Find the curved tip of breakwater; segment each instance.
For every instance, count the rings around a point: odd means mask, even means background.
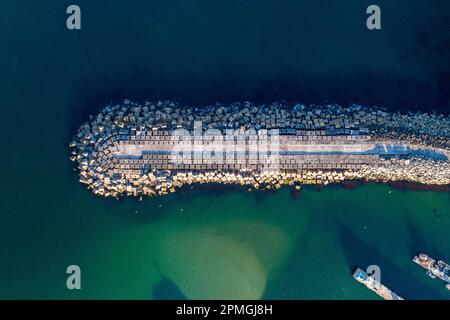
[[[170,101],[139,104],[126,100],[120,104],[106,106],[95,116],[81,126],[70,145],[71,153],[70,159],[75,162],[80,181],[97,195],[106,197],[160,195],[171,193],[181,186],[206,183],[237,184],[253,189],[277,189],[284,185],[290,185],[296,188],[303,184],[314,184],[323,185],[356,181],[392,183],[416,183],[429,186],[444,186],[450,184],[450,116],[439,114],[413,113],[391,113],[377,108],[358,105],[343,106],[337,105],[310,105],[281,103],[257,104],[246,102],[227,105],[218,104],[201,107],[183,106]]]

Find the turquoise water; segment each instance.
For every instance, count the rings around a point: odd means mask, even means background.
[[[406,298],[450,298],[443,283],[429,278],[410,259],[419,250],[450,262],[450,195],[444,192],[402,191],[379,185],[362,186],[352,190],[336,187],[303,190],[299,198],[293,198],[288,188],[272,193],[249,192],[236,188],[197,188],[161,198],[112,200],[96,198],[78,183],[68,158],[68,144],[78,125],[105,103],[127,97],[134,100],[168,98],[193,104],[250,99],[256,101],[291,100],[320,103],[325,102],[382,104],[394,109],[449,110],[449,64],[448,36],[443,31],[448,24],[449,10],[445,1],[433,1],[431,5],[422,1],[379,1],[383,14],[383,30],[377,34],[365,30],[365,1],[283,1],[219,1],[202,1],[95,1],[77,1],[82,10],[82,31],[70,32],[65,29],[65,9],[70,2],[52,1],[32,5],[24,1],[10,1],[0,12],[0,82],[3,140],[0,215],[0,298],[127,298],[188,298],[377,299],[374,295],[349,277],[353,267],[379,264],[382,272],[382,281]],[[66,266],[78,264],[82,271],[82,291],[66,290]]]

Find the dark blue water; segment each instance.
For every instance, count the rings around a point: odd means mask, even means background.
[[[448,33],[450,14],[448,1],[377,0],[382,10],[382,31],[367,31],[365,10],[371,2],[362,0],[272,1],[267,0],[227,1],[98,1],[77,0],[82,12],[82,30],[69,32],[65,26],[67,1],[19,1],[3,2],[0,12],[0,79],[3,149],[0,165],[2,173],[0,212],[0,298],[109,298],[226,297],[315,298],[375,298],[348,276],[355,265],[381,263],[387,281],[407,298],[445,298],[442,283],[425,278],[423,272],[410,265],[410,256],[419,248],[449,261],[448,232],[448,194],[435,192],[390,192],[388,187],[374,186],[348,191],[331,188],[325,193],[310,191],[297,200],[292,199],[288,190],[272,194],[249,194],[231,189],[203,192],[187,189],[183,195],[148,199],[141,203],[129,199],[118,202],[96,198],[78,183],[68,160],[68,144],[77,127],[106,103],[129,98],[136,101],[166,99],[197,105],[248,99],[259,103],[281,100],[309,103],[357,103],[384,106],[392,110],[422,110],[449,113],[450,45]],[[65,268],[71,264],[79,264],[83,273],[83,289],[79,292],[67,291]],[[377,238],[380,231],[390,231]]]

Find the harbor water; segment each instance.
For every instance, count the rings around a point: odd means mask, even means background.
[[[365,28],[367,1],[268,1],[94,1],[78,0],[82,15],[82,30],[70,31],[65,27],[67,1],[28,2],[16,1],[5,4],[0,13],[0,80],[3,150],[0,160],[2,174],[0,212],[0,298],[71,299],[155,299],[178,298],[314,299],[380,299],[352,278],[353,268],[379,265],[383,283],[406,299],[450,299],[443,282],[429,278],[411,259],[419,252],[425,252],[434,258],[450,261],[450,193],[442,191],[403,190],[376,183],[354,187],[330,186],[320,189],[305,186],[297,196],[287,187],[274,192],[247,192],[245,188],[202,185],[162,197],[114,200],[96,197],[80,184],[69,160],[68,143],[79,125],[98,112],[104,104],[129,98],[135,101],[169,99],[192,105],[250,100],[257,102],[284,100],[308,103],[355,103],[381,105],[391,110],[417,110],[449,113],[449,41],[446,33],[450,14],[447,1],[377,1],[382,10],[382,30],[373,32]],[[70,264],[81,267],[81,290],[68,290],[66,269]]]

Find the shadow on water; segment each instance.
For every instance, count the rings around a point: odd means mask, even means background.
[[[341,226],[341,233],[340,240],[346,256],[349,269],[353,272],[357,266],[364,270],[368,265],[378,265],[381,270],[381,279],[382,283],[406,299],[445,299],[445,297],[414,279],[411,273],[395,264],[392,259],[383,255],[377,248],[362,241],[351,232],[348,228]]]
[[[173,282],[168,278],[162,275],[161,271],[158,264],[156,260],[153,260],[153,263],[161,279],[159,282],[154,285],[152,289],[153,299],[158,300],[188,300]]]
[[[153,295],[153,299],[158,300],[187,300],[187,299],[173,282],[167,278],[163,277],[158,283],[153,286],[152,291]]]
[[[444,259],[443,253],[435,247],[428,241],[422,236],[419,230],[413,223],[408,216],[407,221],[408,229],[411,236],[409,246],[409,253],[411,257],[420,253],[425,253],[434,258],[440,259]]]
[[[301,234],[292,251],[281,273],[289,276],[278,277],[277,280],[269,283],[270,287],[267,288],[262,299],[274,300],[283,299],[311,299],[311,292],[314,292],[314,295],[319,294],[314,291],[315,286],[310,284],[317,277],[310,278],[309,274],[302,272],[304,269],[305,259],[311,259],[311,252],[315,249],[313,235],[315,231],[314,227],[309,221],[305,232]],[[309,283],[309,286],[297,285],[303,283]],[[321,281],[319,278],[317,281]]]

